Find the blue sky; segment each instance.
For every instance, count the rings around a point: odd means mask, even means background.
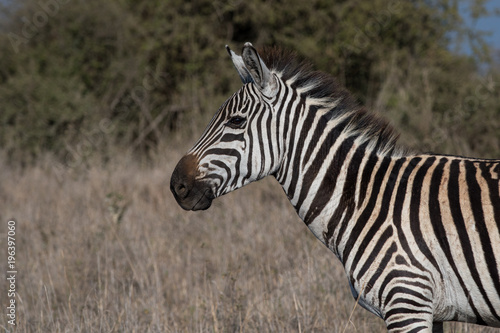
[[[467,24],[477,30],[486,31],[490,31],[491,35],[487,36],[485,39],[490,45],[498,51],[500,48],[500,16],[496,16],[494,15],[482,18],[475,22],[469,17],[466,5],[461,8],[462,17],[463,16]],[[500,1],[496,0],[489,0],[485,6],[492,12],[495,8],[500,9]],[[467,54],[471,54],[471,49],[469,44],[466,42],[461,46],[462,51]],[[464,1],[465,3],[468,1]]]

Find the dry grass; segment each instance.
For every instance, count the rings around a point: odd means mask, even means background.
[[[169,177],[183,150],[167,148],[165,155],[152,164],[142,165],[130,158],[123,157],[106,167],[92,166],[85,171],[69,170],[63,177],[57,177],[50,161],[42,162],[36,167],[19,170],[1,163],[0,190],[1,248],[5,249],[6,220],[13,218],[17,221],[17,311],[19,332],[342,332],[384,332],[384,322],[357,306],[348,323],[354,304],[341,264],[324,246],[317,241],[298,218],[275,181],[269,179],[218,199],[210,210],[202,212],[185,212],[177,206],[169,190]],[[489,332],[481,327],[446,324],[455,332]],[[3,278],[0,285],[2,309],[6,306],[6,284]],[[4,331],[13,331],[2,314],[0,326]],[[1,250],[3,264],[6,250]]]

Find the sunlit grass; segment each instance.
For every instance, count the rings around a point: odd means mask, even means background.
[[[0,216],[3,228],[9,218],[17,220],[18,309],[17,332],[380,332],[385,330],[384,322],[355,305],[341,265],[333,254],[318,242],[296,215],[279,186],[272,178],[219,198],[207,212],[186,212],[177,206],[169,190],[169,178],[175,163],[182,154],[181,150],[168,148],[155,162],[142,166],[131,158],[124,157],[104,167],[92,166],[85,170],[70,170],[61,177],[57,177],[49,160],[21,171],[3,163],[0,178]],[[494,332],[483,327],[448,324],[448,332]],[[1,280],[2,307],[6,303],[5,280]],[[0,316],[0,328],[12,331],[4,316]]]

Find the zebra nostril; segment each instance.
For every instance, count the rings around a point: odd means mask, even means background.
[[[188,190],[186,186],[182,183],[180,183],[175,186],[175,191],[178,196],[182,198],[185,198],[187,196]]]

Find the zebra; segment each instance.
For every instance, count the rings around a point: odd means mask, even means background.
[[[178,204],[185,210],[204,210],[209,208],[213,199],[270,175],[278,181],[297,213],[316,237],[332,251],[342,263],[353,295],[362,307],[383,319],[389,332],[443,332],[443,321],[457,321],[500,327],[500,161],[412,152],[397,143],[397,135],[389,124],[360,105],[345,88],[338,85],[332,76],[315,70],[307,62],[298,60],[294,53],[273,46],[259,52],[249,43],[245,43],[240,56],[226,46],[227,51],[243,83],[242,87],[223,104],[207,126],[201,137],[179,162],[172,173],[170,187]]]

